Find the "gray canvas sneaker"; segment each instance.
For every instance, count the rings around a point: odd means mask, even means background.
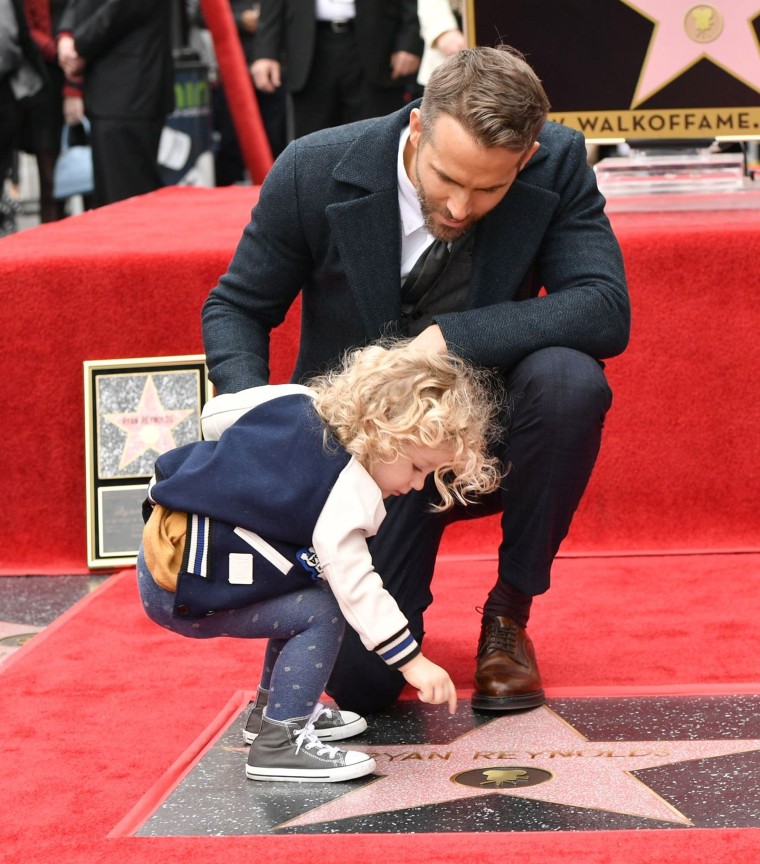
[[[249,753],[246,770],[247,779],[263,781],[316,782],[336,782],[354,779],[372,773],[376,766],[375,760],[367,754],[354,750],[345,751],[322,742],[315,733],[315,723],[325,710],[319,702],[310,717],[283,721],[275,721],[263,716],[260,731],[254,740]]]
[[[321,741],[332,741],[343,740],[360,734],[367,729],[367,721],[357,713],[323,706],[323,711],[314,723],[314,732]],[[268,698],[268,691],[259,688],[246,722],[242,737],[247,745],[253,743],[261,728],[262,719]]]

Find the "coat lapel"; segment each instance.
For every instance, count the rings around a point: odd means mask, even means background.
[[[335,168],[333,176],[337,181],[357,187],[357,197],[352,200],[331,204],[326,209],[326,215],[345,270],[347,280],[356,302],[366,329],[371,338],[379,336],[388,322],[397,321],[400,316],[400,272],[401,236],[397,184],[397,158],[399,137],[408,120],[412,105],[401,111],[373,123],[366,132],[355,141]]]
[[[479,223],[473,256],[473,266],[469,306],[473,308],[505,300],[518,299],[516,295],[526,274],[538,256],[538,249],[559,201],[558,194],[517,179],[500,204]],[[531,161],[531,167],[545,158],[546,154],[539,150]]]
[[[353,294],[365,327],[371,338],[379,337],[385,324],[400,318],[400,235],[397,194],[395,189],[388,192],[375,192],[355,201],[329,205],[326,212],[349,286]]]

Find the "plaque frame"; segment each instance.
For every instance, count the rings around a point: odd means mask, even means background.
[[[84,392],[87,561],[90,569],[131,566],[135,563],[143,524],[140,503],[145,497],[155,460],[162,452],[201,439],[201,410],[214,393],[203,354],[177,356],[91,360],[83,362]]]

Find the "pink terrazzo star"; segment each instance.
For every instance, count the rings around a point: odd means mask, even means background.
[[[591,742],[546,705],[540,709],[512,716],[501,716],[446,744],[410,744],[366,749],[376,760],[379,779],[277,827],[294,827],[481,796],[497,794],[611,812],[688,826],[691,822],[631,772],[681,762],[760,750],[760,740],[631,741]],[[479,770],[483,781],[476,786],[464,785],[457,777],[465,772],[468,780]]]
[[[707,58],[724,70],[750,87],[760,92],[760,46],[751,22],[760,14],[760,3],[756,0],[715,0],[709,3],[700,3],[689,0],[620,0],[654,22],[655,26],[631,107],[636,107],[702,59]]]
[[[160,400],[152,375],[148,375],[137,409],[133,412],[112,413],[104,414],[104,419],[125,431],[127,436],[121,456],[119,468],[122,470],[149,449],[160,455],[176,446],[172,429],[193,413],[193,409],[165,409]]]

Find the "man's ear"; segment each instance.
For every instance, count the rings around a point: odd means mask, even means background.
[[[540,142],[535,141],[531,147],[526,151],[524,156],[520,163],[520,171],[524,168],[532,157],[538,150],[540,146]]]
[[[418,147],[420,137],[422,130],[422,124],[420,112],[418,108],[413,108],[410,114],[409,125],[410,132],[409,139],[415,149]]]

